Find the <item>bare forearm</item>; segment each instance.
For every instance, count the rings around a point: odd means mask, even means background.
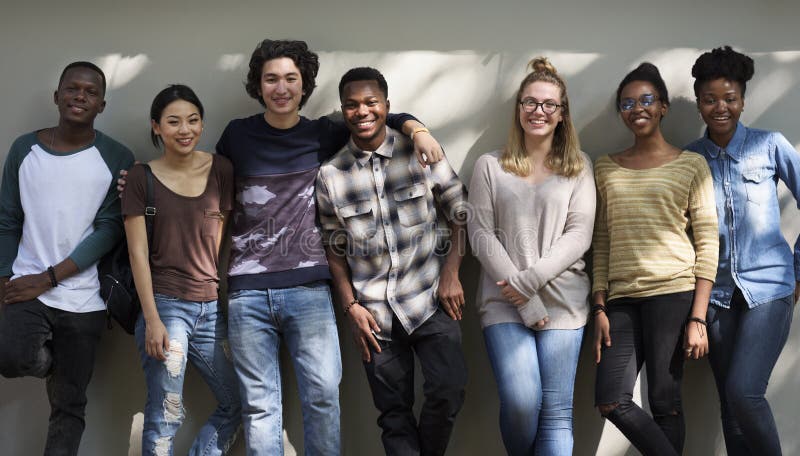
[[[325,249],[329,267],[332,277],[332,283],[334,295],[342,309],[355,299],[354,293],[350,279],[350,273],[349,268],[344,257],[334,252],[330,246],[326,246]]]
[[[697,278],[696,280],[693,304],[691,312],[691,316],[705,320],[711,292],[713,286],[713,282],[707,279]]]
[[[443,271],[458,273],[466,248],[466,241],[467,235],[465,225],[452,222],[448,222],[448,226],[450,230],[450,248],[445,259],[443,266]]]
[[[416,120],[410,119],[403,123],[401,130],[403,134],[410,137],[415,128],[425,128],[425,125]]]

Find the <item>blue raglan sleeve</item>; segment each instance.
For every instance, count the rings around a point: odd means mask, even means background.
[[[92,265],[113,248],[121,239],[124,233],[121,212],[120,202],[116,188],[116,177],[121,169],[128,169],[134,164],[134,157],[131,151],[124,146],[109,138],[105,137],[97,141],[97,146],[111,173],[112,177],[106,196],[94,219],[94,232],[81,241],[70,254],[69,257],[82,271]]]
[[[21,202],[19,187],[19,169],[24,158],[30,150],[30,143],[27,148],[22,137],[15,141],[10,150],[5,162],[0,190],[0,277],[9,277],[13,275],[12,268],[13,263],[16,258],[21,237],[24,219],[24,213]]]
[[[800,208],[800,154],[781,133],[773,132],[775,158],[778,176],[786,185],[793,195],[796,201],[798,208]],[[794,245],[794,262],[795,280],[800,282],[800,234]]]

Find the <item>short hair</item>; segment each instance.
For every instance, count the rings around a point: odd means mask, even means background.
[[[166,107],[174,101],[181,100],[188,102],[196,106],[202,119],[204,115],[204,109],[202,104],[193,90],[188,86],[181,84],[172,84],[158,93],[151,104],[150,115],[151,120],[157,123],[159,122]],[[151,140],[157,149],[163,142],[159,135],[156,135],[151,127],[150,135]]]
[[[618,112],[620,111],[621,91],[630,83],[636,81],[643,81],[652,84],[658,93],[660,101],[665,105],[669,105],[668,91],[665,83],[657,67],[649,62],[643,62],[636,68],[627,74],[619,84],[616,94],[616,108]]]
[[[319,59],[317,54],[309,50],[306,42],[298,40],[276,40],[266,39],[259,43],[251,55],[245,88],[249,96],[257,100],[262,106],[266,107],[260,93],[261,76],[264,63],[270,60],[286,57],[291,59],[300,71],[302,82],[303,92],[298,108],[302,108],[316,87],[315,79],[319,69]]]
[[[370,67],[357,67],[349,70],[344,74],[340,80],[338,88],[340,100],[342,99],[345,85],[351,82],[358,81],[376,81],[383,94],[385,99],[388,99],[388,85],[383,75],[377,69]]]
[[[101,78],[102,84],[102,89],[104,96],[105,94],[107,85],[105,73],[96,65],[90,62],[84,61],[76,61],[67,65],[63,70],[59,78],[58,87],[60,87],[65,77],[67,72],[71,69],[76,68],[86,68],[95,72],[99,74]]]
[[[746,55],[738,52],[726,45],[726,46],[716,48],[699,56],[692,67],[691,74],[695,78],[694,87],[695,94],[697,97],[701,85],[709,81],[722,78],[731,81],[739,82],[741,88],[742,96],[744,96],[746,89],[746,83],[754,76],[754,64],[753,59]]]
[[[527,65],[531,70],[521,82],[515,97],[513,121],[510,127],[507,143],[500,158],[500,165],[506,171],[524,177],[528,176],[533,171],[525,148],[524,133],[520,124],[520,103],[522,94],[529,85],[538,82],[542,82],[552,84],[560,90],[562,121],[556,126],[553,136],[552,149],[546,158],[545,165],[557,174],[569,178],[577,177],[584,169],[585,164],[580,149],[579,139],[571,118],[566,83],[554,66],[546,57],[541,56],[531,60]]]

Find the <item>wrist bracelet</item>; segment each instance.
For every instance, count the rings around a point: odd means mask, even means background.
[[[418,133],[423,132],[430,133],[430,132],[427,128],[423,127],[419,127],[413,129],[410,135],[410,138],[413,142],[414,136]]]
[[[593,317],[598,315],[600,313],[607,313],[607,309],[605,305],[603,304],[593,304],[591,307],[591,312]]]
[[[57,287],[58,284],[53,266],[48,266],[47,271],[50,281],[51,287],[53,288]]]
[[[358,299],[354,299],[348,303],[344,308],[344,313],[347,314],[348,314],[353,305],[358,304],[360,305],[360,303]]]
[[[695,322],[700,324],[704,326],[707,326],[707,321],[698,317],[690,317],[687,322],[687,324],[690,322]]]

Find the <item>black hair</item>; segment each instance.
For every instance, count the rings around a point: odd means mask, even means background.
[[[739,83],[743,98],[746,90],[746,82],[750,80],[754,74],[754,64],[753,59],[746,55],[738,52],[727,46],[716,48],[699,56],[692,67],[691,74],[695,78],[694,87],[695,94],[697,97],[701,85],[709,81],[721,78]]]
[[[59,78],[58,87],[60,87],[65,77],[67,72],[71,69],[76,68],[86,68],[95,72],[99,74],[101,78],[102,84],[102,89],[103,95],[105,95],[107,83],[105,74],[98,66],[90,62],[84,61],[76,61],[67,65],[63,70]]]
[[[151,120],[157,123],[159,122],[165,108],[171,103],[177,100],[182,100],[190,103],[196,106],[202,119],[204,115],[204,109],[202,104],[196,94],[190,87],[180,84],[172,84],[158,93],[151,104],[150,115]],[[151,129],[150,135],[152,141],[156,148],[159,148],[162,143],[161,138]]]
[[[667,106],[669,105],[668,91],[665,83],[657,67],[649,62],[643,62],[636,68],[627,74],[619,84],[616,94],[616,108],[618,112],[620,111],[621,91],[630,83],[636,81],[643,81],[652,84],[658,93],[659,98],[662,103]]]
[[[303,89],[303,93],[298,108],[302,108],[316,87],[315,81],[319,68],[319,59],[317,54],[309,50],[306,42],[298,40],[276,40],[264,39],[255,49],[251,55],[245,88],[249,96],[259,101],[262,106],[266,107],[260,92],[261,77],[264,63],[269,60],[285,57],[291,59],[300,71]]]
[[[383,75],[377,69],[370,67],[357,67],[349,70],[344,74],[340,80],[338,88],[340,100],[342,99],[345,85],[351,82],[358,81],[376,81],[379,87],[382,91],[385,99],[388,99],[388,85]]]

